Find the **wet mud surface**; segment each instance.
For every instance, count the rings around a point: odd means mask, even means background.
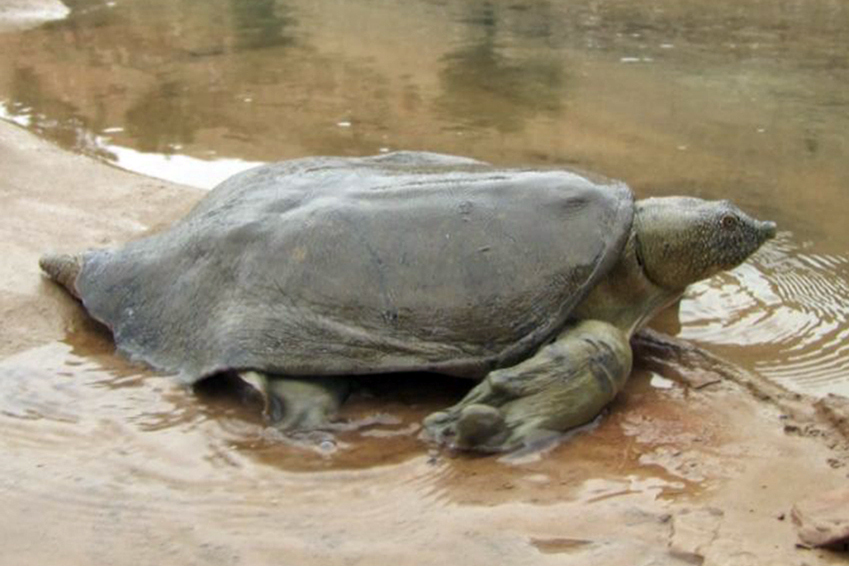
[[[57,145],[7,123],[0,123],[1,276],[0,287],[0,504],[1,564],[430,564],[447,561],[469,564],[840,564],[845,554],[797,548],[790,512],[796,501],[847,484],[845,406],[837,394],[847,394],[847,237],[846,93],[845,7],[828,2],[777,5],[668,2],[643,7],[622,3],[420,3],[180,2],[100,2],[73,1],[65,19],[0,36],[0,98],[3,115]],[[757,216],[776,220],[783,231],[778,239],[740,269],[691,288],[677,310],[664,313],[653,326],[678,341],[643,341],[629,386],[597,423],[539,452],[484,459],[436,451],[418,439],[421,417],[458,399],[467,384],[409,375],[401,386],[377,383],[353,396],[342,416],[355,425],[326,444],[286,439],[262,422],[255,401],[222,382],[192,390],[117,357],[107,331],[87,319],[77,304],[38,273],[37,257],[46,250],[74,250],[120,243],[179,217],[204,193],[171,180],[203,186],[250,163],[314,154],[368,154],[385,149],[424,149],[465,154],[504,164],[567,164],[627,180],[641,196],[685,193],[731,199]],[[99,157],[170,181],[124,172],[78,153]]]

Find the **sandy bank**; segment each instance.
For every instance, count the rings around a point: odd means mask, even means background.
[[[36,260],[45,250],[68,251],[113,244],[138,235],[159,222],[167,222],[185,213],[201,194],[198,190],[174,185],[128,173],[90,159],[65,152],[11,124],[0,122],[0,170],[4,171],[0,185],[0,208],[4,213],[4,221],[0,227],[0,250],[3,260],[0,282],[0,315],[5,320],[0,330],[0,355],[6,355],[49,340],[62,339],[65,331],[61,317],[55,317],[56,309],[68,307],[52,286],[45,283],[40,276]]]
[[[351,468],[337,471],[319,459],[315,473],[292,473],[287,467],[292,449],[278,442],[262,445],[263,425],[233,411],[215,412],[193,395],[115,357],[107,337],[89,326],[79,307],[38,273],[37,257],[46,250],[76,250],[122,242],[181,215],[203,194],[198,191],[131,174],[59,149],[14,126],[0,122],[0,206],[5,216],[0,228],[0,316],[0,431],[0,531],[5,535],[0,564],[44,563],[85,564],[279,564],[285,556],[293,564],[429,564],[462,558],[463,564],[704,564],[708,565],[837,564],[844,559],[826,551],[797,550],[789,512],[793,503],[813,492],[846,484],[845,458],[837,435],[805,411],[807,400],[796,397],[774,404],[733,372],[711,374],[709,364],[682,376],[671,370],[685,365],[649,345],[627,391],[599,426],[527,464],[509,466],[492,458],[430,457],[413,434],[379,438],[355,437],[339,459]],[[413,429],[426,407],[395,402],[392,409]],[[678,380],[659,389],[649,385],[651,369]],[[365,400],[349,410],[355,416],[386,408]]]

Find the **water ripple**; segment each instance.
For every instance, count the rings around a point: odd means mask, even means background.
[[[744,265],[730,272],[693,286],[682,301],[680,312],[682,337],[729,347],[744,346],[752,352],[754,369],[780,384],[793,390],[822,395],[831,392],[849,395],[849,258],[832,254],[816,254],[791,239],[790,233],[783,233]]]

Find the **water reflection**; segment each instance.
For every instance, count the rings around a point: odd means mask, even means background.
[[[255,163],[313,154],[363,155],[390,149],[423,149],[470,155],[503,164],[566,163],[628,181],[641,196],[688,193],[707,198],[730,198],[756,216],[772,218],[795,236],[778,265],[756,264],[696,288],[683,313],[683,334],[721,346],[727,342],[747,345],[725,353],[750,367],[807,390],[845,390],[849,381],[839,342],[845,339],[844,290],[849,274],[835,258],[844,257],[847,232],[840,212],[849,208],[849,136],[849,65],[844,44],[849,28],[846,5],[827,0],[785,2],[668,0],[639,4],[628,0],[556,2],[540,0],[338,2],[334,0],[152,0],[72,0],[68,19],[25,32],[0,35],[0,113],[69,148],[103,157],[136,171],[205,187]],[[803,376],[819,376],[816,386]]]
[[[204,120],[205,116],[200,114],[202,106],[197,103],[197,95],[193,96],[188,87],[175,80],[163,80],[142,96],[126,111],[124,124],[126,133],[135,140],[139,149],[144,152],[153,152],[170,154],[180,150],[183,145],[193,143],[196,130],[202,126],[208,127],[216,125]]]
[[[510,57],[505,52],[504,41],[499,41],[504,25],[501,10],[489,2],[470,5],[469,15],[461,20],[465,25],[464,37],[459,47],[443,56],[439,76],[443,91],[436,101],[441,115],[446,116],[459,128],[494,128],[503,133],[520,130],[526,120],[540,114],[556,115],[562,108],[565,99],[566,73],[562,60],[556,57]],[[547,24],[524,27],[523,32],[536,39],[544,41],[551,34]],[[537,22],[549,22],[542,11]]]
[[[295,19],[289,15],[290,11],[286,5],[277,0],[229,0],[230,8],[233,14],[235,35],[237,39],[236,47],[240,49],[257,49],[290,45],[295,41],[290,29],[297,23]]]
[[[730,348],[742,347],[747,350],[746,357],[754,361],[754,369],[788,388],[822,394],[834,392],[849,396],[849,310],[849,260],[845,256],[816,254],[803,249],[785,232],[766,246],[749,262],[731,272],[694,286],[680,306],[681,336]]]
[[[4,113],[17,122],[25,125],[45,137],[77,152],[93,154],[108,159],[110,154],[101,150],[95,146],[88,119],[81,115],[76,106],[56,95],[45,87],[41,78],[34,67],[14,67],[11,76],[11,91],[14,102],[9,108],[3,107]]]

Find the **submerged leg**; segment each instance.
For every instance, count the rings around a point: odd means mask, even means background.
[[[591,421],[620,391],[631,371],[632,353],[626,335],[608,323],[590,320],[581,322],[563,331],[554,342],[542,348],[532,357],[514,366],[493,371],[456,405],[427,417],[424,422],[427,432],[436,441],[456,448],[491,452],[512,450],[535,442]]]
[[[265,403],[264,414],[274,425],[283,430],[306,431],[325,428],[337,412],[350,391],[350,380],[343,377],[321,377],[293,378],[276,376],[253,371],[240,372],[240,377],[258,390],[262,395]]]

